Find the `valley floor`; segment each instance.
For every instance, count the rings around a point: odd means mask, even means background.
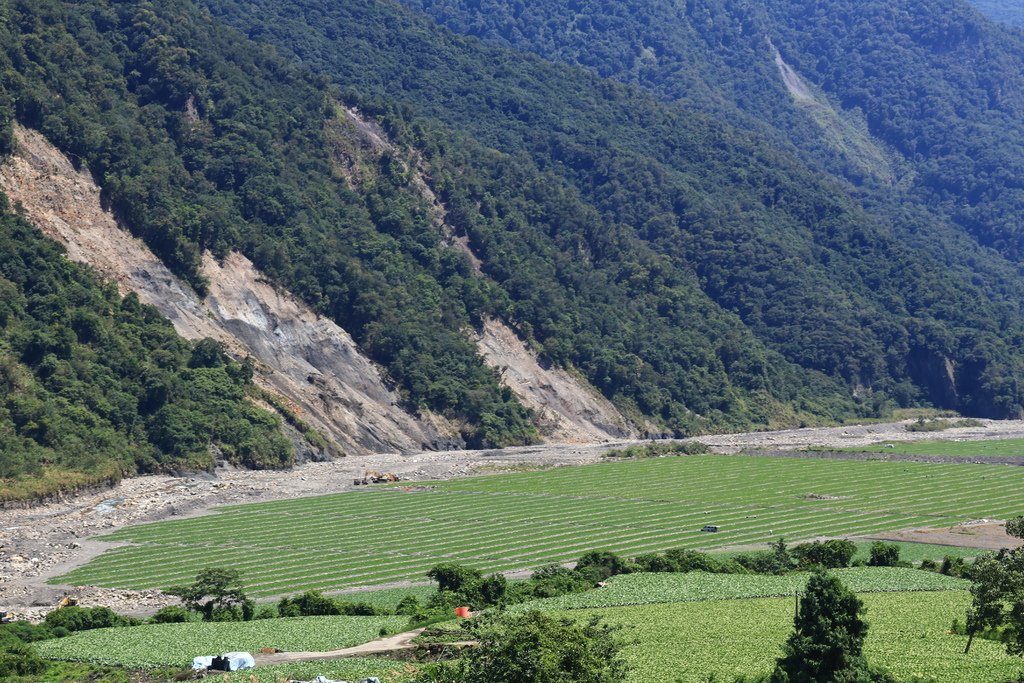
[[[69,587],[46,585],[46,581],[88,561],[112,545],[90,539],[138,522],[203,515],[215,506],[294,498],[354,489],[353,481],[369,469],[396,473],[404,482],[448,479],[483,473],[582,464],[598,461],[608,451],[633,442],[608,442],[597,444],[544,445],[500,450],[427,452],[410,455],[388,454],[344,458],[325,463],[310,463],[288,471],[255,471],[227,469],[181,477],[151,476],[124,480],[118,486],[24,509],[0,510],[0,610],[10,610],[25,618],[36,618],[48,611]],[[1024,421],[982,421],[984,426],[953,429],[941,432],[906,432],[907,422],[708,436],[699,438],[719,452],[734,452],[745,449],[789,450],[814,447],[829,449],[867,445],[883,441],[1004,439],[1024,437]],[[106,605],[125,613],[150,613],[173,600],[155,592],[143,593],[97,588],[74,591],[84,605]]]

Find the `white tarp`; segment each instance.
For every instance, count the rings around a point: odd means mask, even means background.
[[[235,671],[255,668],[255,661],[252,655],[246,652],[231,652],[220,655],[229,661],[229,671]],[[214,656],[198,656],[192,660],[192,670],[203,670],[209,668],[213,662]]]

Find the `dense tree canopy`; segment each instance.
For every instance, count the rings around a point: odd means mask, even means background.
[[[280,467],[291,463],[294,449],[280,431],[280,418],[254,406],[246,397],[249,379],[242,365],[228,360],[218,343],[208,340],[193,346],[177,336],[171,324],[150,307],[141,305],[134,295],[122,298],[113,284],[102,283],[96,274],[67,260],[57,244],[45,238],[23,219],[5,210],[0,215],[0,496],[34,495],[96,481],[117,481],[122,475],[180,468],[212,467],[214,449],[236,464],[254,467]]]
[[[935,11],[890,12],[880,4],[830,0],[828,10],[799,14],[799,3],[773,0],[760,11],[730,0],[580,3],[435,2],[170,0],[166,2],[7,0],[0,32],[0,152],[10,151],[13,120],[39,129],[99,179],[112,206],[172,269],[201,293],[200,254],[242,250],[270,278],[342,325],[395,382],[409,411],[435,411],[451,419],[471,446],[522,444],[538,437],[530,415],[478,356],[469,331],[489,316],[504,319],[549,363],[577,371],[644,429],[679,434],[883,414],[894,406],[929,403],[994,417],[1019,415],[1024,403],[1024,282],[1017,271],[1020,38],[950,0],[929,0]],[[178,405],[146,421],[147,436],[164,457],[189,458],[206,444],[186,427],[196,421]],[[825,129],[813,113],[792,105],[764,33],[838,112]],[[382,132],[381,148],[367,154],[345,108],[354,109]],[[180,372],[197,379],[225,371],[202,346]],[[927,57],[950,63],[969,59],[991,66],[992,77],[940,71]],[[912,80],[924,90],[913,106],[898,101]],[[468,241],[481,269],[450,243],[453,236]]]

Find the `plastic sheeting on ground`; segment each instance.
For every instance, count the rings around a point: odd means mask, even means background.
[[[254,658],[250,653],[244,652],[229,652],[220,656],[228,661],[228,671],[235,671],[255,668],[255,662]],[[209,668],[213,663],[215,657],[211,656],[198,656],[193,659],[192,664],[192,670],[201,670]]]
[[[357,680],[359,681],[352,682],[339,680],[329,679],[323,676],[318,676],[310,682],[296,681],[291,681],[291,683],[381,683],[380,679],[376,677],[370,677]]]

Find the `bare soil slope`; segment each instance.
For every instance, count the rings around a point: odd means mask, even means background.
[[[256,382],[287,399],[299,414],[349,454],[389,451],[409,452],[448,445],[432,428],[420,422],[397,406],[398,397],[386,387],[377,368],[359,352],[350,336],[333,322],[319,317],[286,293],[275,291],[242,255],[234,254],[219,264],[207,254],[203,270],[210,283],[210,296],[204,301],[177,279],[141,241],[132,237],[100,203],[100,191],[88,174],[76,171],[68,159],[34,131],[17,128],[18,151],[0,170],[0,188],[24,207],[27,217],[48,236],[64,244],[71,259],[89,264],[117,283],[124,293],[135,292],[143,302],[154,306],[173,322],[179,334],[190,339],[210,337],[223,341],[234,354],[257,359]]]
[[[499,371],[503,381],[523,403],[535,411],[542,434],[550,440],[564,442],[587,442],[636,437],[637,433],[610,402],[594,389],[584,386],[584,382],[559,368],[544,368],[535,356],[507,325],[498,320],[487,320],[476,339],[487,364]]]

